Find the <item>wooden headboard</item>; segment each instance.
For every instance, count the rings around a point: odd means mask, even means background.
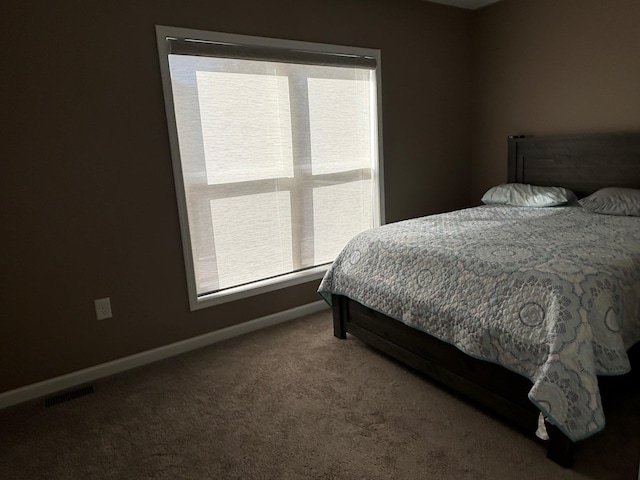
[[[604,134],[528,137],[508,137],[508,181],[546,186],[561,186],[574,191],[578,197],[583,197],[603,187],[612,186],[640,188],[640,133],[625,133],[621,134]]]

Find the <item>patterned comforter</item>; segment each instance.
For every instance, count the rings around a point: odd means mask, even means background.
[[[505,206],[483,206],[385,225],[359,234],[342,251],[322,280],[318,291],[330,303],[330,293],[340,294],[454,345],[471,356],[497,363],[530,379],[534,383],[528,397],[549,421],[575,441],[588,437],[604,427],[605,422],[596,375],[619,375],[629,371],[630,365],[626,351],[640,340],[640,218],[593,214],[579,207],[532,208]]]

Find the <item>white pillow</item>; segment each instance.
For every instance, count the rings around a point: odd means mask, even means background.
[[[546,187],[517,183],[509,183],[493,187],[486,192],[482,198],[482,202],[486,204],[498,204],[518,206],[539,207],[548,207],[565,205],[571,202],[576,198],[574,193],[570,190],[560,187]]]
[[[640,216],[640,189],[625,188],[617,187],[608,187],[599,190],[579,201],[583,207],[595,213],[625,216]]]

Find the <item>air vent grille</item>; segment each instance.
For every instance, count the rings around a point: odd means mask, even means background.
[[[45,407],[50,407],[73,399],[90,394],[94,393],[95,389],[93,385],[88,385],[78,388],[57,394],[52,396],[45,399]]]

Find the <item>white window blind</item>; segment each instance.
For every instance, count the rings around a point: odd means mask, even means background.
[[[379,83],[376,57],[359,49],[189,31],[167,27],[157,27],[169,126],[193,308],[320,277],[351,237],[382,222],[378,111]]]

